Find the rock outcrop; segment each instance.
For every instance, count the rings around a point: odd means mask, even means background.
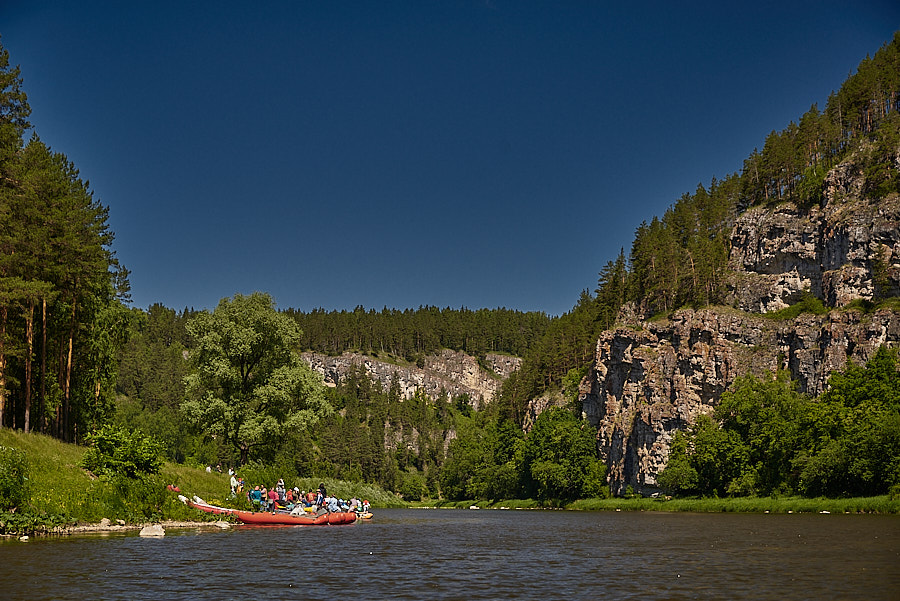
[[[399,364],[381,360],[369,356],[347,352],[335,357],[311,352],[303,353],[302,357],[314,370],[322,375],[327,386],[336,386],[351,369],[363,369],[371,379],[378,382],[387,390],[396,374],[402,399],[410,399],[420,390],[431,398],[437,398],[443,390],[452,398],[464,394],[468,395],[475,409],[490,401],[501,385],[503,380],[517,368],[521,360],[516,357],[490,353],[485,356],[485,368],[476,358],[464,353],[445,349],[436,355],[425,357],[424,364],[420,367],[415,364]]]
[[[895,194],[884,199],[860,199],[859,194],[863,186],[863,176],[851,160],[830,171],[825,181],[823,205],[803,210],[790,203],[785,203],[774,208],[752,207],[738,218],[732,232],[730,262],[732,270],[730,303],[744,311],[767,312],[784,308],[797,301],[805,290],[824,300],[828,306],[841,307],[856,299],[872,300],[876,296],[896,295],[900,290],[900,196]]]
[[[900,346],[900,313],[887,309],[868,314],[845,306],[857,299],[870,301],[900,293],[900,194],[877,200],[865,198],[865,173],[852,157],[827,173],[821,205],[803,209],[787,202],[774,207],[752,207],[737,218],[731,236],[728,307],[697,311],[680,310],[668,321],[643,321],[635,311],[623,311],[619,318],[629,326],[606,332],[598,340],[593,368],[582,382],[580,398],[585,416],[596,427],[599,450],[608,466],[611,491],[620,495],[629,486],[639,493],[657,492],[656,477],[666,465],[673,433],[694,423],[699,415],[712,413],[722,395],[738,376],[788,368],[802,391],[816,396],[824,390],[831,372],[844,370],[850,361],[862,364],[882,345]],[[793,320],[777,321],[760,315],[790,306],[809,292],[834,309],[824,317],[804,314]],[[900,169],[900,148],[896,167]]]
[[[789,368],[804,393],[821,394],[832,371],[844,371],[849,361],[864,364],[881,345],[900,346],[900,313],[888,310],[867,314],[854,310],[835,310],[824,316],[802,315],[794,321],[778,322],[765,317],[729,309],[676,312],[671,321],[648,322],[640,329],[622,328],[605,332],[599,339],[593,368],[583,381],[580,398],[585,416],[598,430],[598,446],[609,470],[609,482],[614,493],[621,493],[629,485],[639,492],[656,492],[656,477],[666,464],[673,434],[693,423],[699,415],[712,413],[722,394],[738,376]]]

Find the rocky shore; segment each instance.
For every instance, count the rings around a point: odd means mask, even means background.
[[[84,534],[105,534],[119,532],[140,531],[142,536],[163,536],[167,530],[174,529],[221,530],[232,528],[233,524],[224,520],[214,521],[184,521],[166,520],[158,522],[136,523],[127,523],[122,520],[111,521],[105,518],[100,523],[78,524],[57,527],[44,531],[36,532],[34,536],[66,536]],[[26,540],[30,537],[17,534],[0,535],[0,538],[17,538],[21,540]]]

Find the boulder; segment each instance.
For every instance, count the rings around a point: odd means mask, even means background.
[[[154,525],[149,525],[142,528],[139,534],[142,537],[160,537],[165,536],[165,531],[163,527],[159,524],[152,524]]]

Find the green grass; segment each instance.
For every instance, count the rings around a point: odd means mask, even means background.
[[[881,300],[876,302],[864,299],[854,299],[839,309],[842,311],[849,311],[853,310],[858,311],[864,314],[871,314],[883,309],[895,311],[900,311],[900,298],[895,297]]]
[[[169,464],[164,465],[159,475],[141,480],[118,478],[97,477],[78,465],[85,452],[86,448],[64,443],[51,437],[2,429],[0,433],[0,445],[19,449],[24,452],[28,468],[27,482],[28,506],[19,508],[18,512],[44,518],[48,522],[79,523],[95,523],[105,518],[133,523],[161,520],[191,520],[202,521],[209,518],[181,504],[176,494],[165,490],[166,484],[175,484],[185,491],[207,498],[224,497],[229,490],[227,475],[215,473],[209,474],[202,470]]]
[[[792,497],[684,498],[663,499],[640,498],[626,499],[591,499],[576,501],[566,507],[579,510],[638,511],[715,512],[762,513],[818,513],[824,511],[832,513],[900,513],[900,499],[890,499],[888,495],[883,496],[839,499]]]

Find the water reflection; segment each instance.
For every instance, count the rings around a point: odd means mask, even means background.
[[[74,599],[302,599],[500,599],[896,599],[900,584],[900,516],[690,514],[439,510],[381,510],[373,521],[338,527],[241,527],[228,531],[170,530],[163,539],[139,538],[136,533],[0,543],[0,597],[13,600]]]

